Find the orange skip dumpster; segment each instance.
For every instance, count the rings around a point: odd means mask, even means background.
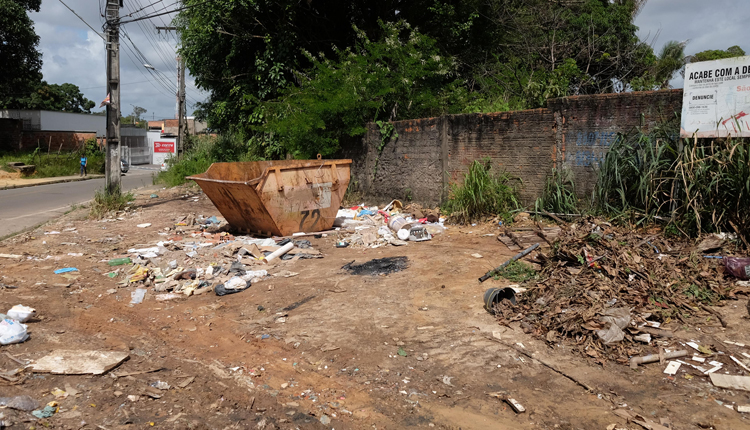
[[[199,185],[230,225],[241,233],[265,236],[288,236],[296,232],[314,232],[327,230],[331,228],[350,180],[351,159],[331,160],[291,160],[248,162],[213,163],[205,173],[188,177]]]

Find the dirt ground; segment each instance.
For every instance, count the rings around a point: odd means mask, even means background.
[[[138,210],[117,219],[89,220],[82,208],[38,229],[0,242],[0,253],[23,254],[23,259],[0,258],[0,283],[18,288],[0,288],[0,313],[19,303],[36,308],[39,316],[27,324],[31,335],[26,342],[0,347],[0,372],[20,367],[6,354],[29,363],[57,349],[129,351],[129,360],[103,376],[54,375],[25,371],[23,380],[13,383],[0,379],[0,397],[30,395],[42,405],[56,399],[60,410],[50,418],[38,419],[26,412],[0,408],[10,428],[130,429],[135,428],[397,429],[406,428],[474,429],[641,429],[612,413],[616,409],[630,409],[658,423],[664,418],[672,429],[714,428],[731,430],[750,428],[750,417],[718,403],[750,404],[750,393],[713,388],[707,377],[667,376],[659,363],[643,365],[637,371],[616,363],[597,364],[560,344],[551,347],[512,324],[503,327],[483,308],[482,295],[486,288],[511,284],[501,279],[479,283],[477,278],[515,253],[497,240],[497,225],[453,226],[430,241],[370,249],[335,248],[337,234],[309,241],[325,258],[281,262],[268,269],[273,276],[240,293],[220,297],[212,293],[160,302],[150,288],[143,303],[130,305],[132,286],[122,287],[106,275],[111,270],[106,261],[124,254],[128,248],[150,246],[174,236],[175,219],[188,214],[219,215],[210,201],[194,187],[159,191],[159,198],[138,195]],[[699,327],[670,326],[678,339],[697,340],[727,351],[723,339],[750,345],[745,299],[714,308],[728,321],[726,330],[713,320]],[[400,256],[408,257],[408,269],[384,276],[355,276],[341,269],[348,262]],[[219,251],[206,246],[193,261],[182,251],[175,251],[181,267],[201,267],[230,260]],[[503,391],[526,407],[526,413],[515,413],[507,403],[488,394]],[[52,274],[55,269],[74,266],[80,270],[66,276]],[[163,391],[149,387],[160,380],[172,387]],[[56,388],[68,393],[55,399]]]

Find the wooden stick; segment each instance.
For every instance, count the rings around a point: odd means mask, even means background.
[[[494,337],[485,336],[489,339],[497,342],[505,346],[513,349],[519,353],[529,358],[538,362],[544,366],[575,383],[591,393],[595,393],[594,389],[585,383],[579,380],[575,377],[568,374],[558,369],[554,366],[536,357],[534,357],[525,351],[522,350],[513,345],[507,343]]]
[[[512,262],[524,257],[534,250],[534,249],[538,248],[540,244],[536,243],[523,251],[514,256],[510,259],[501,265],[496,268],[489,271],[486,274],[479,278],[479,282],[483,282],[490,278],[493,274],[502,269]]]

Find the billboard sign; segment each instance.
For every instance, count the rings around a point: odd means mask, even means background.
[[[174,153],[175,151],[175,142],[154,141],[154,153]]]
[[[686,64],[681,122],[681,137],[693,137],[708,138],[734,136],[739,137],[750,137],[750,56]]]

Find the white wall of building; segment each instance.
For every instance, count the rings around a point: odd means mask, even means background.
[[[161,131],[148,131],[148,139],[150,151],[152,152],[152,164],[160,165],[165,162],[166,159],[175,155],[176,147],[176,138],[172,137],[171,138],[161,137]]]
[[[106,116],[102,115],[98,115],[64,112],[40,111],[41,115],[41,124],[42,130],[57,131],[83,131],[96,132],[97,136],[106,136]]]
[[[23,130],[45,131],[95,132],[98,137],[104,137],[106,134],[106,116],[79,113],[59,112],[40,110],[23,110],[8,109],[4,110],[0,110],[0,118],[22,119],[23,123]]]

